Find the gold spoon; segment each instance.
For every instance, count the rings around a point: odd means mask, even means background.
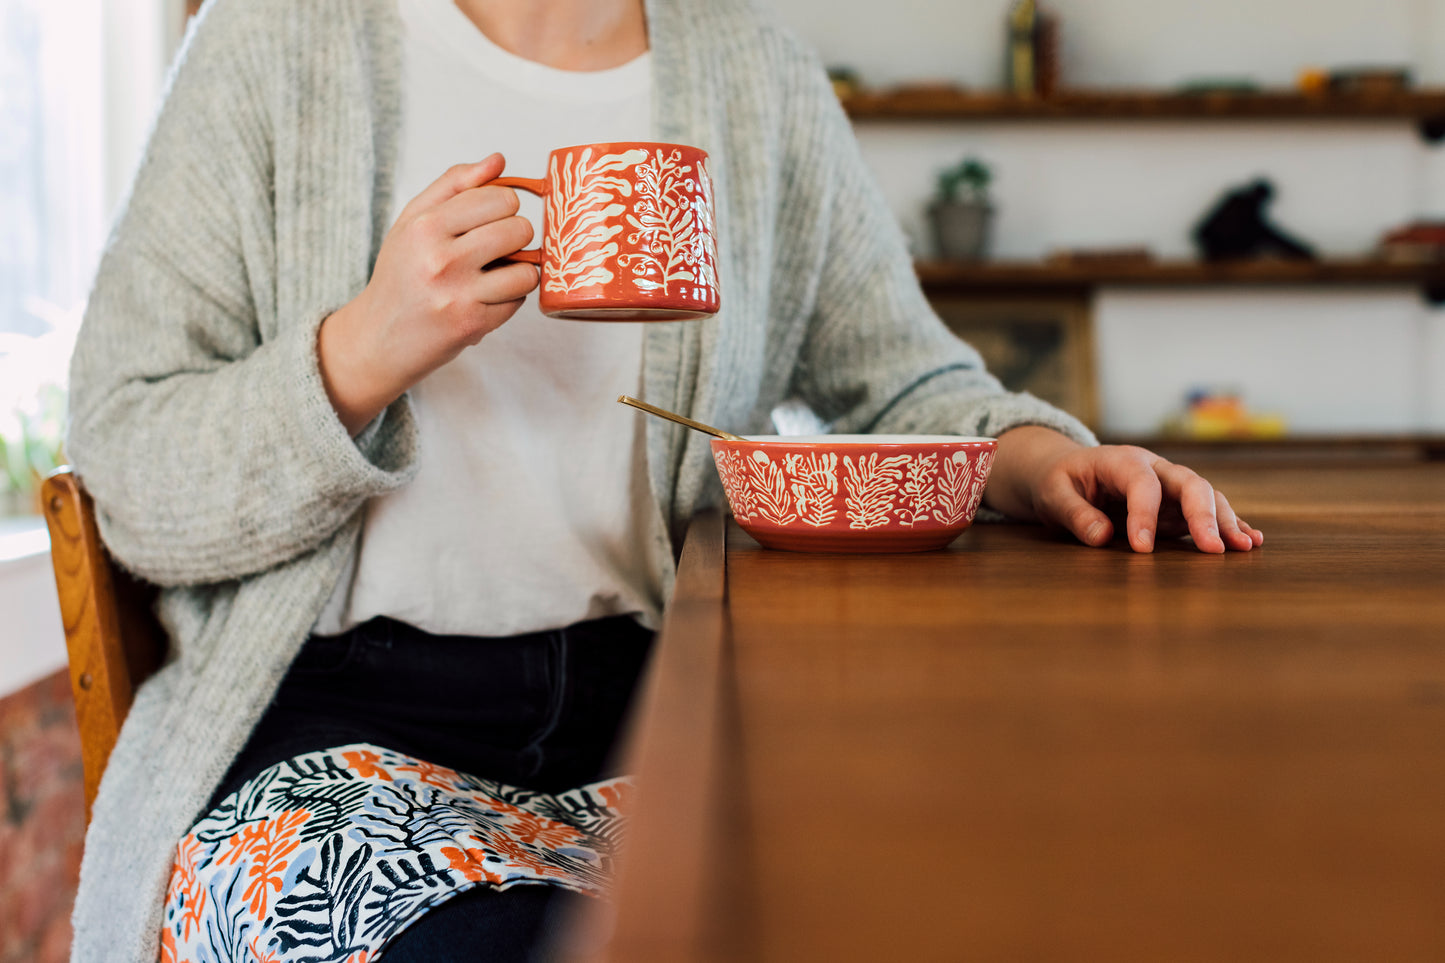
[[[616,401],[628,405],[662,418],[728,441],[746,441],[741,436],[698,422],[680,415],[625,395],[619,395]]]

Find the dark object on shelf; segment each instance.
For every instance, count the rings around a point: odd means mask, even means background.
[[[1154,254],[1148,247],[1133,247],[1101,248],[1079,248],[1055,250],[1048,255],[1047,263],[1058,266],[1071,266],[1103,269],[1151,265],[1154,261]]]
[[[1051,11],[1041,10],[1037,16],[1033,42],[1035,81],[1035,92],[1039,97],[1048,98],[1054,95],[1059,85],[1059,61],[1058,16]]]
[[[1224,195],[1193,230],[1193,237],[1203,259],[1210,262],[1268,257],[1278,257],[1295,260],[1315,260],[1316,256],[1312,248],[1285,233],[1267,220],[1264,209],[1274,195],[1274,187],[1268,180],[1260,179]]]
[[[1413,79],[1410,70],[1405,68],[1353,68],[1330,71],[1328,88],[1332,93],[1354,95],[1398,94],[1412,89]]]
[[[1189,81],[1180,85],[1179,92],[1184,95],[1193,96],[1247,95],[1262,93],[1262,87],[1255,81],[1248,78],[1202,78]]]
[[[1387,232],[1381,239],[1378,246],[1378,253],[1381,259],[1394,263],[1415,264],[1433,264],[1445,262],[1445,221],[1417,221]]]

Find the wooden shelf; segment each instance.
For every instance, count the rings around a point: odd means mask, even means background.
[[[1089,264],[1017,261],[971,262],[925,261],[915,264],[920,283],[929,293],[1022,294],[1086,294],[1099,286],[1225,286],[1406,285],[1421,287],[1432,300],[1445,293],[1445,264],[1408,264],[1361,259],[1310,262],[1274,260],[1227,263],[1208,263],[1193,261],[1167,261]]]
[[[1410,434],[1338,435],[1294,435],[1271,439],[1233,439],[1203,440],[1164,435],[1101,437],[1101,441],[1110,444],[1133,444],[1148,448],[1172,460],[1187,464],[1236,462],[1254,464],[1321,464],[1344,463],[1375,464],[1403,462],[1445,461],[1445,435],[1426,433]]]
[[[1307,95],[1291,91],[1267,91],[1256,93],[1186,93],[1123,90],[1065,91],[1046,98],[1028,98],[999,93],[973,92],[944,88],[901,88],[897,90],[855,93],[842,101],[847,114],[858,120],[992,121],[997,120],[1189,120],[1193,119],[1408,120],[1418,123],[1429,140],[1445,136],[1445,88],[1370,94]]]

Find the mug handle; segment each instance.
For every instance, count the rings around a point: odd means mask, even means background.
[[[534,194],[540,198],[544,198],[547,190],[547,184],[545,180],[514,177],[499,177],[488,183],[498,186],[510,187],[527,191]],[[497,259],[501,261],[529,263],[540,267],[542,263],[542,253],[540,246],[535,248],[521,250]]]

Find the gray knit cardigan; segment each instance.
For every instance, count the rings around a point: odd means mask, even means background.
[[[355,547],[364,501],[407,483],[421,439],[405,397],[354,441],[334,416],[319,376],[315,348],[318,323],[364,288],[386,228],[401,113],[400,26],[392,0],[211,0],[187,37],[136,181],[103,256],[73,361],[69,455],[97,504],[103,538],[123,565],[162,587],[157,612],[171,640],[167,664],[140,688],[102,782],[86,844],[74,922],[73,960],[153,962],[176,842],[195,819],[262,712]],[[992,434],[1030,422],[1093,441],[1081,424],[1030,396],[1005,394],[972,350],[947,333],[919,292],[900,232],[872,180],[820,66],[805,48],[743,0],[648,0],[657,138],[707,148],[714,162],[723,310],[711,321],[649,325],[644,338],[644,393],[651,401],[737,431],[766,431],[770,411],[787,397],[801,398],[839,431]],[[646,445],[651,485],[669,533],[650,547],[658,572],[670,587],[676,540],[690,514],[721,496],[705,438],[649,418]]]

